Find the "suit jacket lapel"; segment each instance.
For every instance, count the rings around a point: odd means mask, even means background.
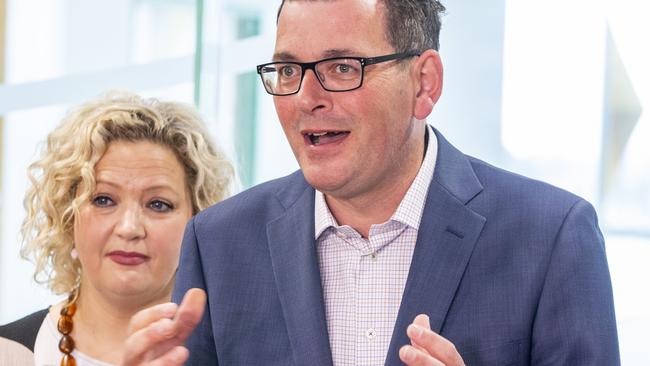
[[[465,205],[481,191],[482,187],[475,174],[467,158],[454,148],[436,131],[438,142],[438,154],[434,176],[428,194],[409,273],[386,361],[386,365],[401,365],[398,353],[400,347],[411,342],[406,335],[406,328],[412,322],[416,315],[423,313],[429,316],[432,329],[439,333],[443,327],[446,316],[480,233],[486,220]]]
[[[319,266],[314,236],[314,190],[303,181],[296,197],[279,196],[280,201],[287,207],[286,213],[267,225],[267,231],[270,253],[276,282],[289,337],[293,351],[293,357],[296,365],[332,365],[332,361],[327,329]],[[288,189],[296,193],[295,186]]]

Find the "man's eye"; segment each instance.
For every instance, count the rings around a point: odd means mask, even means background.
[[[350,65],[346,64],[339,64],[335,67],[335,71],[336,71],[339,73],[348,73],[353,71],[353,69]]]
[[[92,199],[92,204],[98,207],[106,207],[111,206],[114,204],[113,200],[109,197],[104,195],[100,195],[95,197]]]
[[[173,210],[173,206],[169,203],[165,202],[161,200],[154,200],[150,202],[148,206],[153,210],[157,212],[168,212],[172,210]]]
[[[295,68],[295,66],[290,65],[286,65],[281,68],[280,71],[281,76],[286,77],[293,77],[297,72]]]

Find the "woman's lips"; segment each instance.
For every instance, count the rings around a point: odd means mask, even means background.
[[[143,254],[136,252],[117,251],[113,251],[107,254],[110,259],[119,264],[123,265],[132,266],[141,264],[149,260],[149,257]]]

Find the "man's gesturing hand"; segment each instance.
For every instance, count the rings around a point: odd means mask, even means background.
[[[411,341],[411,345],[406,345],[401,348],[399,352],[400,359],[408,366],[460,366],[464,365],[462,358],[453,344],[448,340],[432,331],[430,327],[428,316],[421,314],[416,317],[414,321],[407,329],[407,334]]]
[[[180,306],[172,303],[160,304],[140,311],[133,316],[129,326],[128,337],[125,343],[125,351],[122,366],[170,366],[182,365],[189,356],[189,352],[183,345],[185,341],[199,322],[202,316],[206,302],[206,294],[202,289],[191,289],[186,293]]]

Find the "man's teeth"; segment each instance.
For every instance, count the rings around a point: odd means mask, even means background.
[[[312,144],[317,146],[320,142],[321,137],[328,135],[333,136],[335,136],[340,134],[343,132],[318,132],[314,133],[309,133],[308,135]]]

